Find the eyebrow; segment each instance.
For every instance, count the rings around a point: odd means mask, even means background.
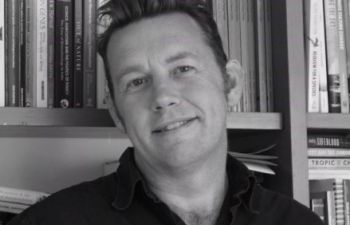
[[[167,63],[171,63],[175,61],[183,59],[188,57],[193,58],[197,58],[197,55],[191,52],[183,51],[185,52],[180,52],[168,58],[167,58],[165,62]]]

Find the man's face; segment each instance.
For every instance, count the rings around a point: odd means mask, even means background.
[[[157,165],[163,167],[181,167],[205,160],[217,154],[221,154],[226,151],[226,104],[222,74],[212,51],[205,41],[201,30],[197,23],[188,15],[177,13],[172,13],[142,20],[129,25],[113,33],[108,45],[107,55],[110,71],[115,92],[115,103],[123,120],[126,131],[136,150],[135,157],[138,162],[148,165]]]

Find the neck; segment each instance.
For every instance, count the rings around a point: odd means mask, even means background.
[[[181,168],[167,173],[165,170],[149,170],[141,167],[149,186],[156,196],[164,202],[188,224],[196,224],[198,223],[191,220],[196,220],[200,224],[214,224],[216,220],[226,193],[227,186],[226,167],[226,161],[227,155],[226,150],[221,153],[216,153],[214,157],[209,157],[207,161],[188,166],[187,168]]]

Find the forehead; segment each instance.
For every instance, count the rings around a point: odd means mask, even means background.
[[[142,57],[146,54],[162,57],[167,54],[171,54],[177,51],[189,51],[199,55],[203,54],[208,55],[213,55],[205,40],[205,37],[202,30],[195,20],[186,14],[176,12],[157,16],[150,18],[143,19],[128,25],[114,32],[111,37],[107,47],[107,58],[108,56],[110,66],[117,66],[113,64],[121,58],[123,62],[126,59],[141,60],[137,57]]]

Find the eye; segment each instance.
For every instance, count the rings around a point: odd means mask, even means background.
[[[191,66],[186,65],[184,66],[179,66],[175,68],[172,72],[172,74],[176,75],[178,74],[182,75],[180,74],[185,74],[193,71],[195,68]]]
[[[143,77],[141,78],[137,78],[133,79],[127,83],[126,88],[127,91],[134,91],[138,90],[142,88],[148,83],[149,83],[149,78],[147,77]]]

